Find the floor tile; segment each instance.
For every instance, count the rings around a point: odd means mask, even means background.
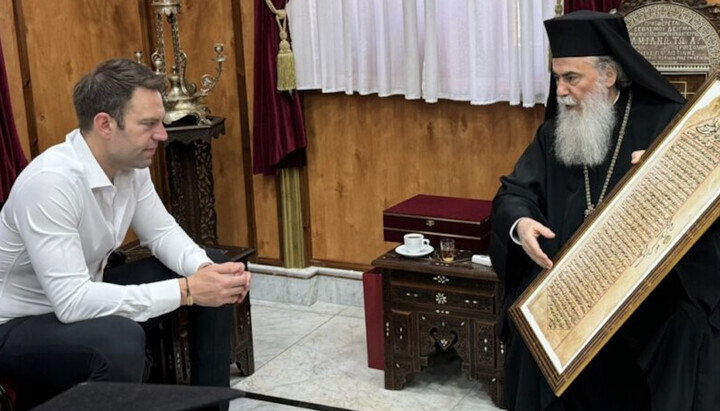
[[[273,307],[286,310],[307,312],[314,313],[332,315],[336,315],[349,308],[353,308],[354,307],[323,302],[316,302],[311,305],[304,305],[281,302],[276,302],[260,300],[251,300],[252,307],[256,304],[263,306]]]
[[[253,304],[251,308],[253,335],[253,346],[256,371],[266,363],[274,358],[323,324],[331,319],[331,315],[285,309],[258,304]]]
[[[365,317],[364,307],[358,307],[348,306],[338,314],[340,316],[357,318],[364,319]]]

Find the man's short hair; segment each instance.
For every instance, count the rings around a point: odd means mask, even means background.
[[[611,67],[614,69],[617,75],[616,84],[618,88],[623,88],[629,86],[631,82],[627,75],[620,64],[616,60],[610,56],[595,56],[590,58],[594,60],[594,66],[597,70],[601,72],[606,70]]]
[[[116,120],[120,128],[124,129],[124,122],[123,115],[126,104],[130,100],[135,89],[140,88],[156,90],[162,94],[166,91],[166,80],[164,76],[157,74],[150,68],[127,59],[112,59],[103,62],[82,78],[76,85],[73,92],[73,101],[80,129],[84,131],[90,130],[95,116],[99,113],[103,112],[107,113]]]

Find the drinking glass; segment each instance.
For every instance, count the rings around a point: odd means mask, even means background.
[[[442,260],[446,262],[450,262],[454,260],[456,252],[455,245],[455,241],[452,239],[442,239],[440,242],[440,246],[441,256]]]

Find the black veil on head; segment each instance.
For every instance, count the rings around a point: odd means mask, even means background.
[[[634,86],[641,87],[661,98],[680,103],[685,103],[685,99],[657,70],[653,65],[632,46],[624,20],[618,15],[600,12],[588,11],[578,11],[545,21],[545,26],[548,37],[553,58],[570,57],[611,56],[620,64]],[[554,117],[557,112],[556,82],[552,79],[546,109],[546,119]]]

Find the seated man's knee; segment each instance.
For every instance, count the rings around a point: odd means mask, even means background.
[[[117,316],[96,319],[103,325],[97,328],[97,332],[86,342],[93,349],[96,355],[94,359],[94,373],[89,379],[94,380],[102,380],[124,382],[140,382],[145,365],[145,334],[141,326],[133,320]]]

